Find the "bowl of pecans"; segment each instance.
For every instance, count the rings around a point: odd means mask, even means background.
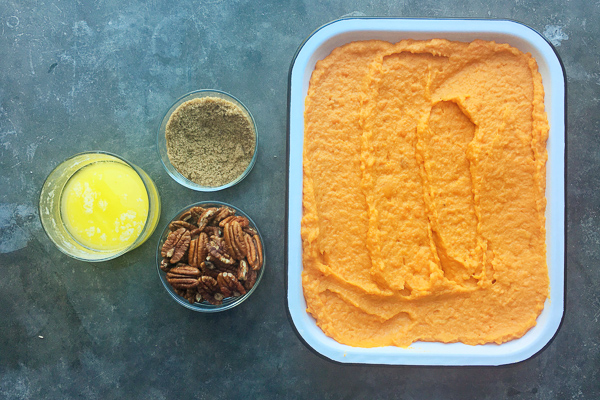
[[[159,276],[167,292],[180,304],[190,309],[201,312],[217,312],[230,309],[240,304],[250,296],[258,285],[264,272],[264,249],[262,237],[253,221],[240,209],[232,205],[216,201],[206,201],[193,204],[180,211],[163,230],[157,249],[157,263]]]

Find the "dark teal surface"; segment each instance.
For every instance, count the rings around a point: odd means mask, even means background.
[[[223,1],[16,1],[0,2],[0,399],[103,399],[122,398],[163,399],[389,399],[600,399],[600,211],[600,53],[598,48],[600,4],[596,1],[382,1]],[[405,367],[343,366],[325,360],[307,349],[296,336],[285,313],[284,258],[287,81],[289,65],[299,45],[316,28],[332,20],[351,15],[356,16],[511,18],[535,28],[553,42],[566,70],[568,84],[567,287],[565,320],[554,341],[541,353],[522,363],[500,367]],[[41,230],[36,202],[44,178],[62,159],[88,149],[113,152],[142,167],[155,180],[162,197],[163,212],[157,231],[142,247],[114,261],[91,265],[68,258],[57,250]],[[178,209],[200,200],[220,200],[241,207],[255,220],[265,239],[268,269],[258,290],[238,308],[216,315],[196,314],[176,304],[164,290],[157,275],[154,256],[159,232]],[[228,91],[247,105],[255,118],[260,136],[258,161],[249,176],[235,187],[208,195],[183,188],[166,174],[158,157],[154,136],[165,111],[181,94],[206,87]]]

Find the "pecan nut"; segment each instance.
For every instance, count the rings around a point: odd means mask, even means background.
[[[219,292],[219,286],[217,280],[209,276],[202,276],[199,281],[198,291],[201,295],[203,299],[214,305],[218,305],[222,304],[223,295],[218,296]]]
[[[189,231],[185,231],[177,243],[175,247],[174,252],[170,260],[171,264],[175,264],[182,260],[185,255],[187,251],[191,240],[191,236]],[[184,229],[183,227],[179,229]]]
[[[197,259],[198,243],[198,239],[191,239],[188,252],[188,261],[190,266],[195,267],[199,267],[199,264]]]
[[[218,275],[217,279],[220,289],[221,293],[226,297],[238,297],[245,294],[246,292],[245,288],[240,283],[232,273],[227,272],[223,272]]]
[[[244,237],[247,248],[246,258],[252,270],[258,271],[262,266],[262,248],[260,245],[260,240],[257,235],[254,238],[247,234],[246,233]],[[255,238],[258,239],[258,244],[255,239]]]
[[[224,238],[226,243],[231,251],[232,255],[235,259],[240,260],[244,258],[246,254],[246,247],[243,238],[240,225],[235,221],[225,224],[223,229],[224,231]]]
[[[210,276],[216,279],[218,275],[220,272],[217,268],[212,262],[207,260],[201,263],[200,266],[201,271],[203,276]]]
[[[243,281],[247,280],[249,269],[247,261],[244,259],[239,262],[238,270],[237,268],[236,274],[236,278],[241,281]]]
[[[187,289],[185,293],[182,297],[183,297],[191,304],[192,304],[196,301],[196,297],[198,293],[196,287]]]
[[[213,294],[219,291],[219,286],[216,280],[217,279],[211,278],[213,277],[202,276],[200,280],[200,286],[199,290],[207,291],[208,292],[212,294]]]
[[[242,258],[247,255],[248,248],[245,239],[246,234],[242,231],[242,227],[238,221],[233,221],[231,224],[232,236],[232,240],[234,245],[238,250]]]
[[[189,254],[188,256],[190,265],[198,268],[205,259],[208,254],[207,246],[208,242],[208,237],[206,233],[202,232],[198,238],[190,240]]]
[[[222,232],[220,228],[217,226],[208,226],[204,228],[204,232],[210,237],[211,236],[215,236],[220,237],[222,236]]]
[[[160,263],[160,269],[165,272],[167,272],[171,269],[172,265],[171,263],[170,265],[169,259],[165,258],[163,258]]]
[[[189,231],[184,228],[180,228],[170,233],[169,234],[166,240],[161,249],[161,256],[164,258],[169,258],[171,263],[175,264],[182,260],[185,255],[187,251],[191,240],[191,236]]]
[[[188,265],[182,265],[178,264],[169,271],[166,276],[167,280],[175,289],[186,290],[191,289],[197,287],[199,283],[198,279],[200,276],[200,269],[192,267]]]
[[[164,258],[171,258],[175,250],[175,246],[185,231],[186,230],[182,228],[175,231],[170,232],[165,241],[161,249],[161,256]]]
[[[177,220],[179,221],[174,221],[169,224],[169,230],[174,231],[180,228],[184,228],[187,230],[191,231],[197,228],[196,227],[196,226],[192,224],[182,220]]]
[[[258,258],[258,269],[262,268],[263,262],[263,248],[262,243],[258,234],[257,232],[256,234],[252,235],[252,237],[256,246]]]
[[[243,284],[244,288],[248,291],[255,285],[258,275],[257,271],[251,269],[248,271],[248,275],[246,280]]]
[[[240,216],[233,215],[226,218],[219,222],[219,227],[223,227],[228,223],[232,223],[233,221],[237,221],[243,229],[244,228],[249,226],[249,222],[247,218]]]
[[[184,221],[189,223],[193,223],[193,219],[194,217],[189,209],[188,211],[184,212],[179,218],[180,221]]]
[[[252,236],[256,235],[258,234],[257,230],[249,226],[245,227],[243,229],[244,232],[250,234]]]
[[[224,264],[218,259],[217,259],[210,255],[206,256],[206,261],[214,265],[217,271],[222,272],[228,272],[237,273],[237,263],[232,265]]]
[[[201,273],[199,269],[195,267],[181,263],[170,269],[172,270],[168,273],[182,275],[192,277],[197,277],[201,276]]]
[[[197,225],[199,230],[202,231],[206,228],[211,221],[212,219],[215,215],[217,211],[217,208],[209,208],[204,210],[198,219]]]
[[[235,264],[236,260],[229,254],[227,250],[226,244],[221,238],[212,237],[209,241],[207,246],[209,255],[215,259],[221,264],[230,266]]]
[[[219,208],[213,220],[213,223],[217,224],[217,225],[224,219],[235,214],[235,210],[225,206]]]
[[[192,207],[189,211],[190,215],[197,221],[205,210],[206,210],[205,208],[198,206],[194,206],[196,207]]]

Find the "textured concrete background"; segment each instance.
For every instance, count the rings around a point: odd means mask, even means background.
[[[599,1],[523,1],[365,1],[359,0],[213,1],[20,1],[4,0],[0,7],[0,399],[72,398],[199,398],[203,399],[268,398],[530,399],[591,399],[600,398],[600,267],[600,191],[599,117],[600,75],[598,46],[600,5]],[[564,63],[568,80],[568,197],[567,302],[563,325],[551,346],[531,359],[513,366],[477,368],[338,366],[315,355],[300,343],[286,318],[284,295],[284,232],[287,75],[292,56],[305,37],[320,25],[346,15],[373,16],[510,18],[524,23],[544,34],[555,46]],[[266,239],[268,271],[256,293],[243,306],[219,315],[198,315],[171,301],[158,280],[154,259],[157,232],[144,246],[114,261],[95,265],[72,260],[55,249],[41,229],[36,209],[38,192],[47,174],[65,157],[94,148],[114,152],[143,167],[155,181],[164,199],[159,231],[176,210],[196,200],[217,199],[239,205],[255,219]],[[238,96],[254,114],[261,137],[258,162],[250,175],[238,186],[213,195],[197,193],[180,187],[164,171],[156,153],[155,132],[164,111],[180,95],[198,88],[218,88]]]

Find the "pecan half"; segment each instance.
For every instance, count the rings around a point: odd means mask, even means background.
[[[185,231],[186,230],[182,228],[175,231],[169,233],[161,249],[161,256],[164,258],[171,258],[174,253],[176,245],[179,240]]]
[[[236,236],[234,230],[234,224],[239,227],[239,224],[234,221],[231,223],[226,223],[223,228],[225,241],[231,251],[232,255],[235,259],[240,260],[245,257],[245,252],[243,252],[237,244],[239,241],[239,237],[236,241]],[[243,237],[242,240],[243,243]]]
[[[222,272],[228,272],[237,273],[237,263],[232,265],[222,263],[219,259],[217,259],[210,255],[206,256],[206,261],[212,263],[215,267],[217,271]]]
[[[209,276],[202,276],[199,281],[198,291],[201,295],[203,299],[214,305],[218,305],[222,304],[223,295],[217,296],[220,289],[217,280]]]
[[[222,235],[222,230],[217,226],[208,226],[204,228],[204,232],[210,236],[214,236],[221,237]]]
[[[198,293],[196,287],[187,289],[185,295],[181,297],[183,297],[191,304],[192,304],[196,301],[196,297]]]
[[[208,261],[205,261],[200,264],[200,268],[202,273],[202,275],[209,276],[210,276],[216,279],[216,278],[220,272],[217,268],[212,262]]]
[[[180,222],[181,221],[184,221],[192,224],[193,216],[190,210],[189,210],[185,212],[179,217]]]
[[[170,233],[167,238],[161,249],[161,256],[165,258],[169,258],[171,263],[175,264],[183,259],[188,249],[191,238],[190,232],[184,228],[180,228]]]
[[[182,260],[188,250],[189,244],[191,240],[191,236],[189,231],[185,231],[177,243],[173,254],[170,260],[171,263],[174,264]],[[179,229],[184,229],[183,227]]]
[[[197,220],[199,219],[202,214],[205,210],[205,208],[198,206],[194,206],[196,207],[192,207],[189,211],[190,215]]]
[[[170,265],[169,259],[165,258],[163,258],[160,264],[160,269],[165,272],[167,272],[171,269],[172,265],[171,263]]]
[[[189,257],[188,255],[190,265],[196,267],[200,267],[200,264],[205,260],[208,253],[207,248],[208,236],[203,231],[197,239],[191,240],[190,244],[189,253]]]
[[[256,282],[258,274],[257,271],[253,270],[249,270],[248,272],[248,276],[246,280],[243,284],[244,288],[248,291],[253,287]]]
[[[238,268],[236,274],[236,278],[241,281],[245,281],[247,279],[248,275],[249,269],[247,261],[245,259],[241,260],[240,260]]]
[[[247,218],[240,216],[232,215],[222,220],[219,224],[219,226],[223,227],[228,223],[232,223],[233,221],[237,221],[243,229],[244,228],[249,226],[249,222]]]
[[[200,262],[206,259],[206,258],[208,254],[208,242],[209,238],[207,234],[203,233],[201,233],[198,239],[199,239],[198,246],[198,261]]]
[[[167,280],[174,288],[179,289],[188,289],[195,288],[199,283],[198,279],[201,274],[198,268],[195,268],[188,265],[182,265],[178,264],[178,265],[172,268],[167,274]]]
[[[199,269],[182,263],[178,263],[175,267],[171,268],[170,273],[175,274],[183,275],[187,276],[198,277],[201,275]]]
[[[235,214],[235,210],[225,206],[219,208],[213,220],[213,223],[219,224],[222,220],[226,218]]]
[[[232,258],[228,251],[227,252],[226,243],[222,239],[214,237],[209,239],[208,248],[207,246],[209,255],[216,259],[220,263],[226,265],[231,265],[235,264],[236,260]]]
[[[188,256],[188,261],[190,266],[195,267],[199,267],[199,264],[197,259],[198,251],[198,239],[191,239],[189,247]]]
[[[249,266],[250,264],[251,269],[256,271],[261,269],[262,264],[259,258],[259,252],[257,244],[254,239],[247,234],[246,233],[244,239],[248,250],[246,256]]]
[[[263,250],[262,243],[258,234],[259,233],[255,233],[252,237],[256,246],[258,257],[258,269],[262,268],[263,262]]]
[[[198,219],[198,230],[203,231],[206,226],[210,223],[212,219],[215,215],[217,210],[216,208],[207,208],[209,209],[205,209]]]
[[[236,252],[231,239],[231,229],[230,224],[225,224],[223,228],[223,237],[226,243],[231,250],[234,257],[234,258],[238,259],[238,255]]]
[[[229,216],[219,222],[219,226],[221,227],[225,227],[224,226],[235,218],[235,216]]]
[[[172,232],[180,228],[184,228],[191,231],[197,228],[196,227],[196,226],[192,224],[185,221],[180,220],[178,221],[174,221],[169,224],[169,228]]]
[[[223,272],[218,275],[217,279],[220,289],[221,293],[226,297],[238,297],[245,294],[246,292],[245,288],[244,288],[232,273],[227,272]]]
[[[246,234],[242,231],[242,227],[237,220],[236,220],[231,223],[231,227],[232,239],[234,245],[239,252],[242,258],[247,255],[248,248],[245,239]]]
[[[219,289],[218,283],[217,283],[216,279],[215,279],[211,277],[202,276],[200,280],[200,286],[203,290],[207,291],[212,294],[216,293]]]

